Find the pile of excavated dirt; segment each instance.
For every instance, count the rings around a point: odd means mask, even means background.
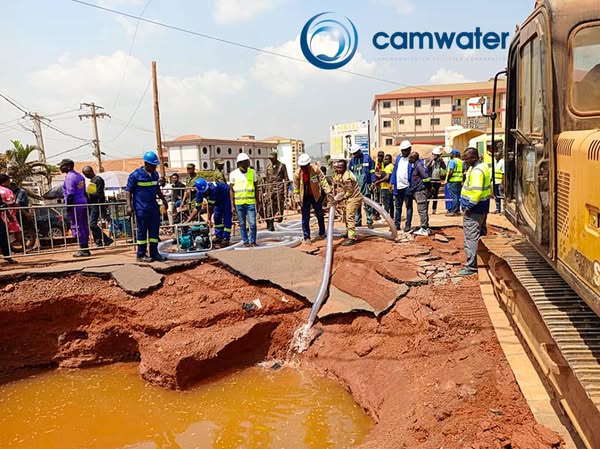
[[[477,278],[459,279],[453,276],[463,258],[461,229],[448,229],[443,233],[450,238],[447,243],[420,236],[413,241],[397,244],[378,239],[368,239],[351,248],[336,247],[333,285],[357,296],[377,293],[403,281],[412,287],[387,313],[376,319],[371,316],[345,315],[330,318],[318,324],[324,331],[307,351],[294,359],[340,381],[377,424],[360,448],[494,448],[527,449],[564,447],[559,435],[536,424],[499,346],[480,294]],[[111,281],[79,274],[60,278],[30,278],[0,287],[0,381],[22,376],[33,368],[64,367],[69,368],[121,361],[139,361],[140,373],[146,380],[170,388],[184,388],[219,371],[286,356],[293,331],[305,321],[309,311],[305,301],[269,285],[253,285],[218,266],[208,263],[184,271],[165,275],[162,288],[138,298],[125,293]],[[323,249],[321,242],[312,249]]]

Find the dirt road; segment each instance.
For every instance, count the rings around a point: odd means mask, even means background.
[[[366,295],[373,289],[368,273],[377,273],[391,283],[400,281],[381,274],[416,266],[425,282],[415,283],[387,314],[380,317],[349,315],[330,318],[318,324],[325,332],[296,360],[340,381],[377,424],[360,448],[495,448],[528,449],[563,447],[559,435],[536,424],[498,344],[480,294],[477,278],[458,280],[452,277],[463,257],[460,228],[447,229],[448,243],[425,237],[399,244],[377,239],[366,240],[353,247],[336,250],[333,283],[344,292]],[[80,275],[43,279],[33,278],[0,286],[0,371],[3,381],[25,375],[31,368],[76,367],[116,361],[140,361],[140,372],[147,380],[172,388],[182,388],[214,372],[270,358],[285,359],[293,331],[306,320],[308,309],[306,302],[270,285],[253,285],[216,265],[208,263],[166,276],[161,288],[140,298],[127,295],[110,280]],[[417,255],[425,247],[436,269],[418,264]],[[258,298],[263,308],[247,312],[241,306]],[[433,279],[443,264],[444,275]]]

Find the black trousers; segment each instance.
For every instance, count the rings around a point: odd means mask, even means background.
[[[9,237],[6,224],[4,220],[0,217],[0,247],[3,256],[9,257],[10,255]]]

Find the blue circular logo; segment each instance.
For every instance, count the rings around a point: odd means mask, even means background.
[[[353,57],[356,52],[358,45],[358,33],[352,21],[344,16],[339,16],[330,12],[325,12],[314,16],[304,25],[300,37],[300,41],[301,49],[305,57],[310,63],[319,68],[328,70],[340,68],[347,64]],[[313,42],[317,36],[333,40],[337,45],[337,50],[331,55],[320,53],[316,55],[312,48]]]

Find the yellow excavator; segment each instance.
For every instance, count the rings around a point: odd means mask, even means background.
[[[556,393],[556,398],[561,404],[588,448],[600,448],[600,0],[538,0],[532,13],[517,30],[509,50],[507,69],[494,77],[506,75],[507,82],[504,142],[505,169],[504,182],[505,215],[521,234],[521,238],[487,238],[482,241],[487,250],[480,253],[488,269],[494,288]],[[492,126],[497,116],[494,104],[490,115]],[[491,140],[501,140],[493,134]]]

